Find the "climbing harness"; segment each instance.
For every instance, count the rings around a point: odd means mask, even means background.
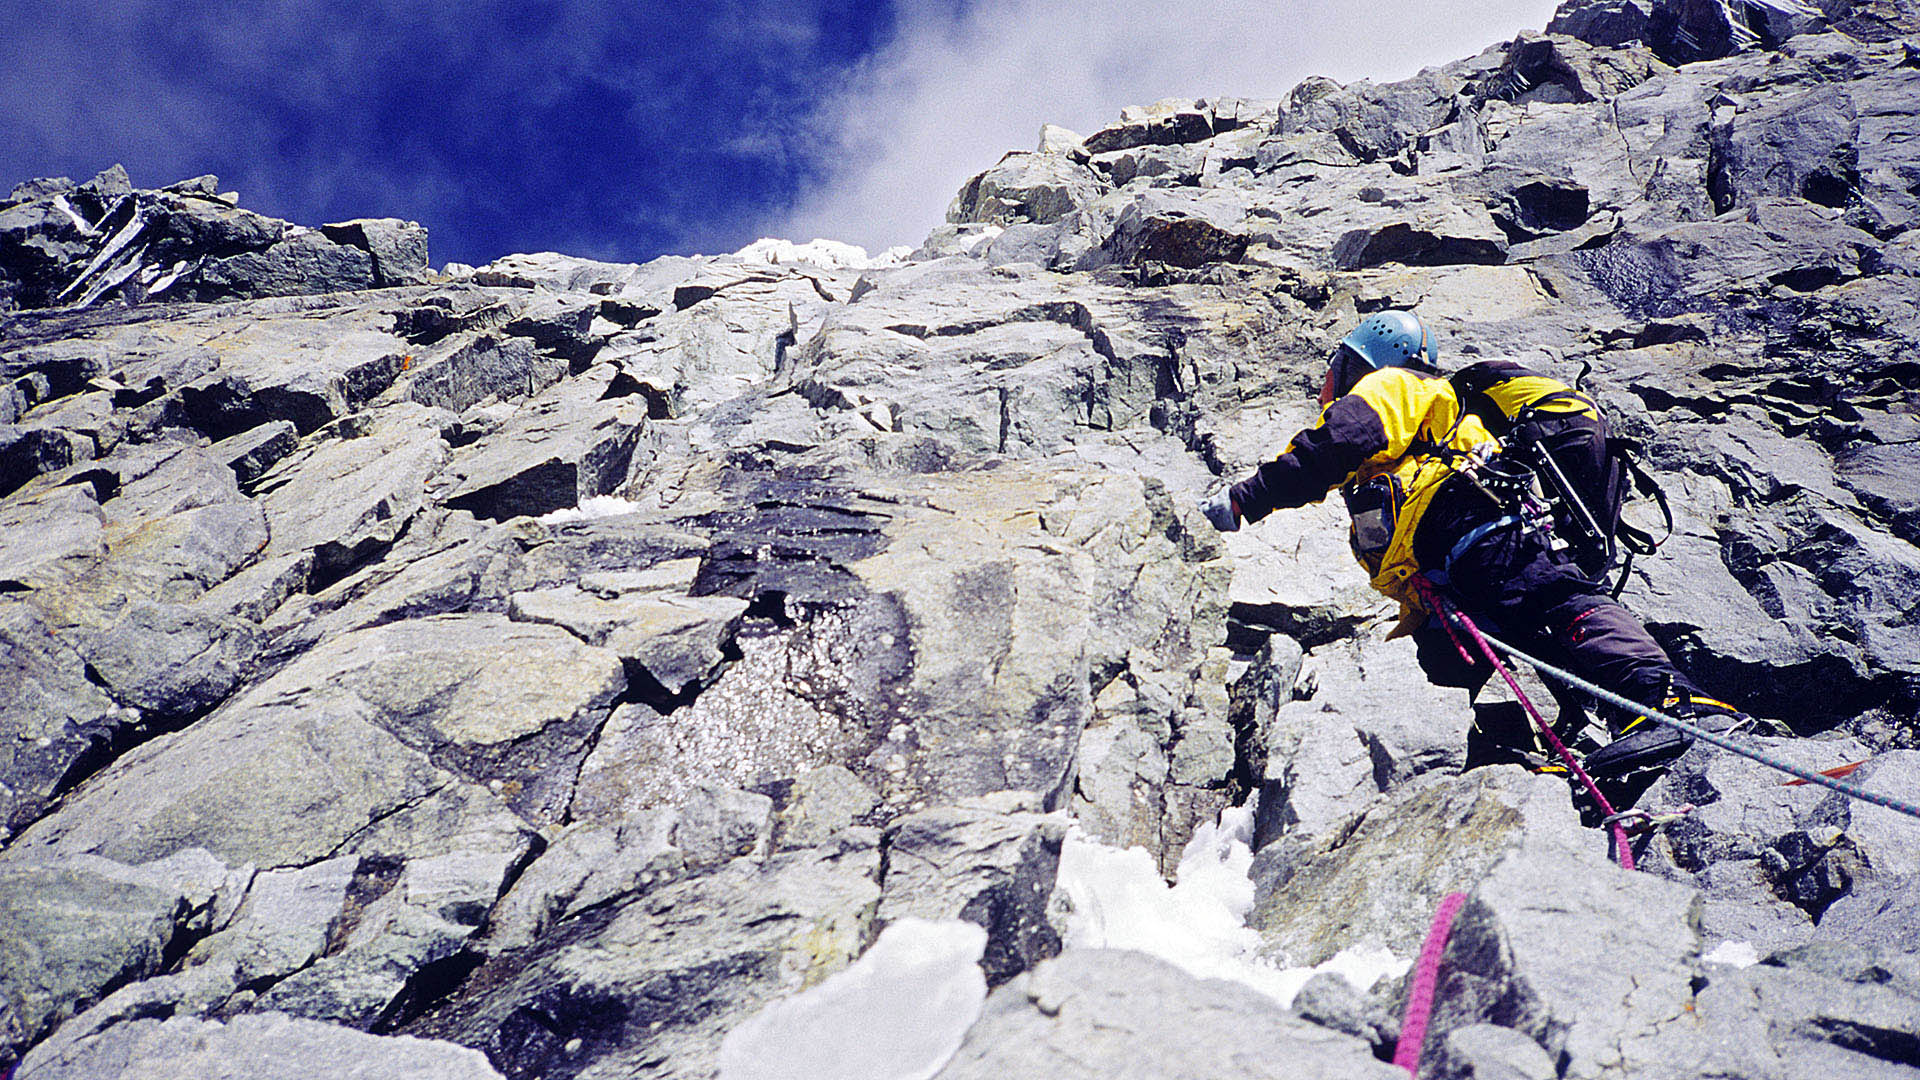
[[[1530,665],[1541,673],[1616,706],[1645,716],[1717,747],[1795,777],[1804,782],[1825,787],[1851,798],[1920,819],[1920,805],[1868,790],[1818,771],[1807,769],[1760,750],[1742,745],[1719,734],[1635,702],[1567,671],[1532,656],[1496,638],[1478,634],[1490,645],[1514,660]]]
[[[1473,641],[1483,656],[1501,675],[1549,744],[1571,772],[1578,778],[1603,814],[1612,819],[1617,813],[1598,786],[1532,703],[1512,673],[1490,645],[1488,640],[1470,618],[1442,595],[1423,576],[1415,575],[1415,587],[1431,608],[1442,614],[1444,625],[1463,659],[1470,663],[1474,661],[1459,633],[1462,629]],[[1635,865],[1624,826],[1614,820],[1607,825],[1613,840],[1615,857],[1624,870],[1633,870]]]
[[[1465,893],[1453,892],[1442,899],[1415,967],[1413,981],[1410,985],[1407,1005],[1392,1064],[1407,1070],[1410,1076],[1417,1077],[1438,981],[1439,966],[1457,914],[1468,898]]]

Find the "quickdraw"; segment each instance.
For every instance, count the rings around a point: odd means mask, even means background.
[[[1632,807],[1604,818],[1602,824],[1609,827],[1620,825],[1631,835],[1642,835],[1658,827],[1678,822],[1699,809],[1693,804],[1687,803],[1673,809],[1658,811]]]

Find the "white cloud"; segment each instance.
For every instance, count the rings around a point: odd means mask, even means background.
[[[1471,55],[1524,29],[1541,30],[1552,16],[1556,0],[1395,0],[1367,5],[1338,0],[987,0],[961,7],[938,0],[904,0],[897,35],[818,109],[816,134],[831,156],[823,183],[799,196],[795,210],[762,232],[802,240],[822,235],[876,249],[917,242],[942,219],[947,203],[964,180],[1012,149],[1031,149],[1043,121],[1088,133],[1116,119],[1121,107],[1172,97],[1280,98],[1307,75],[1386,81]]]

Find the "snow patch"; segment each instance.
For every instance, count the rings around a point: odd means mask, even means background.
[[[1403,974],[1412,964],[1381,947],[1351,947],[1316,967],[1283,968],[1260,956],[1262,936],[1244,923],[1254,903],[1254,885],[1250,878],[1253,806],[1225,810],[1219,823],[1200,828],[1184,850],[1174,885],[1166,885],[1147,850],[1137,847],[1122,851],[1087,839],[1075,828],[1063,844],[1058,886],[1065,891],[1072,908],[1063,942],[1066,947],[1131,949],[1159,957],[1198,977],[1223,979],[1246,984],[1288,1007],[1301,987],[1318,972],[1333,971],[1364,992],[1381,979]]]
[[[1758,964],[1761,959],[1754,945],[1749,942],[1724,941],[1701,957],[1704,962],[1725,964],[1738,968],[1746,968]]]
[[[986,994],[985,976],[978,964],[988,939],[983,927],[959,920],[933,921],[909,918],[890,924],[857,962],[814,987],[772,1003],[728,1033],[719,1051],[719,1080],[927,1080],[947,1064],[981,1011]]]
[[[762,238],[736,252],[735,257],[745,261],[779,265],[808,264],[827,269],[861,270],[897,266],[904,262],[911,249],[903,246],[890,248],[871,257],[863,247],[827,239],[818,239],[802,244],[775,238]]]
[[[577,507],[558,509],[535,519],[541,523],[550,524],[585,521],[620,516],[637,512],[643,509],[640,505],[616,496],[603,495],[590,497],[581,501]]]

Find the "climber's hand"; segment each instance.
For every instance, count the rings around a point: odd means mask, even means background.
[[[1240,515],[1232,497],[1230,488],[1223,488],[1200,504],[1201,510],[1216,529],[1222,532],[1231,532],[1239,529]]]

